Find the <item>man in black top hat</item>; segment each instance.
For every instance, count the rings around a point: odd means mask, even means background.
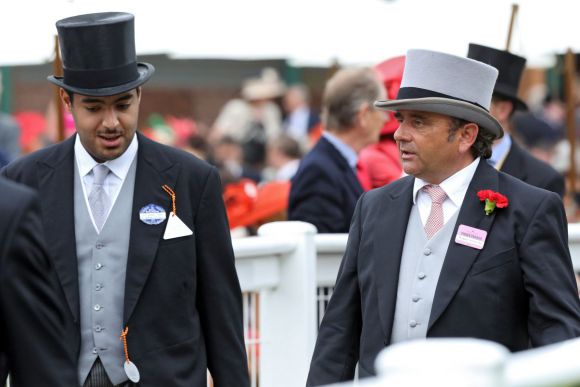
[[[552,191],[563,197],[565,190],[565,184],[563,176],[546,163],[534,157],[521,147],[510,134],[512,116],[516,110],[527,111],[527,105],[518,98],[517,94],[521,76],[525,67],[526,59],[508,52],[476,44],[470,43],[468,53],[468,57],[490,65],[498,69],[499,73],[494,89],[490,111],[493,116],[499,121],[505,131],[505,136],[494,143],[492,157],[488,160],[495,168],[518,178],[529,184]]]
[[[67,18],[57,22],[64,70],[64,77],[49,76],[49,81],[59,86],[62,100],[74,117],[77,134],[64,142],[24,157],[5,168],[2,174],[37,189],[42,197],[42,219],[50,250],[68,307],[68,345],[78,359],[79,385],[87,387],[123,386],[206,386],[208,368],[216,386],[249,386],[243,335],[241,296],[217,170],[187,153],[155,143],[136,132],[139,106],[142,95],[141,87],[154,73],[153,65],[136,62],[134,39],[134,16],[126,13],[98,13]]]

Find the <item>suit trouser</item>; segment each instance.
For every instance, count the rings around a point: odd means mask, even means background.
[[[128,381],[117,385],[113,385],[109,379],[104,367],[100,359],[101,358],[97,358],[92,367],[83,386],[84,387],[137,387],[138,385]]]

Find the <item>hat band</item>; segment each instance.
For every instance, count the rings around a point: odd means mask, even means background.
[[[97,89],[117,86],[137,80],[139,76],[136,62],[134,62],[118,67],[109,69],[89,70],[63,69],[64,79],[64,83],[69,86],[74,87],[88,89]]]
[[[483,109],[487,112],[490,111],[476,102],[466,100],[445,94],[421,88],[413,87],[401,87],[397,95],[397,100],[408,99],[414,99],[429,98],[434,97],[451,99],[464,102],[469,103]]]

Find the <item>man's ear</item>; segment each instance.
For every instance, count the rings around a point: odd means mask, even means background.
[[[459,129],[459,147],[461,153],[469,152],[471,147],[476,141],[479,130],[479,126],[475,123],[470,122],[466,124]]]
[[[63,88],[59,88],[59,95],[63,104],[67,109],[70,113],[72,109],[72,101],[69,95]]]

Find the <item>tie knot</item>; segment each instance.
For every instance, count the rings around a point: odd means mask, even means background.
[[[110,171],[110,170],[106,165],[102,164],[97,164],[93,169],[93,173],[94,179],[93,184],[96,185],[103,185],[106,177]]]
[[[430,185],[423,186],[422,190],[426,192],[431,198],[432,203],[441,204],[443,203],[447,196],[445,192],[440,186],[436,185]]]

